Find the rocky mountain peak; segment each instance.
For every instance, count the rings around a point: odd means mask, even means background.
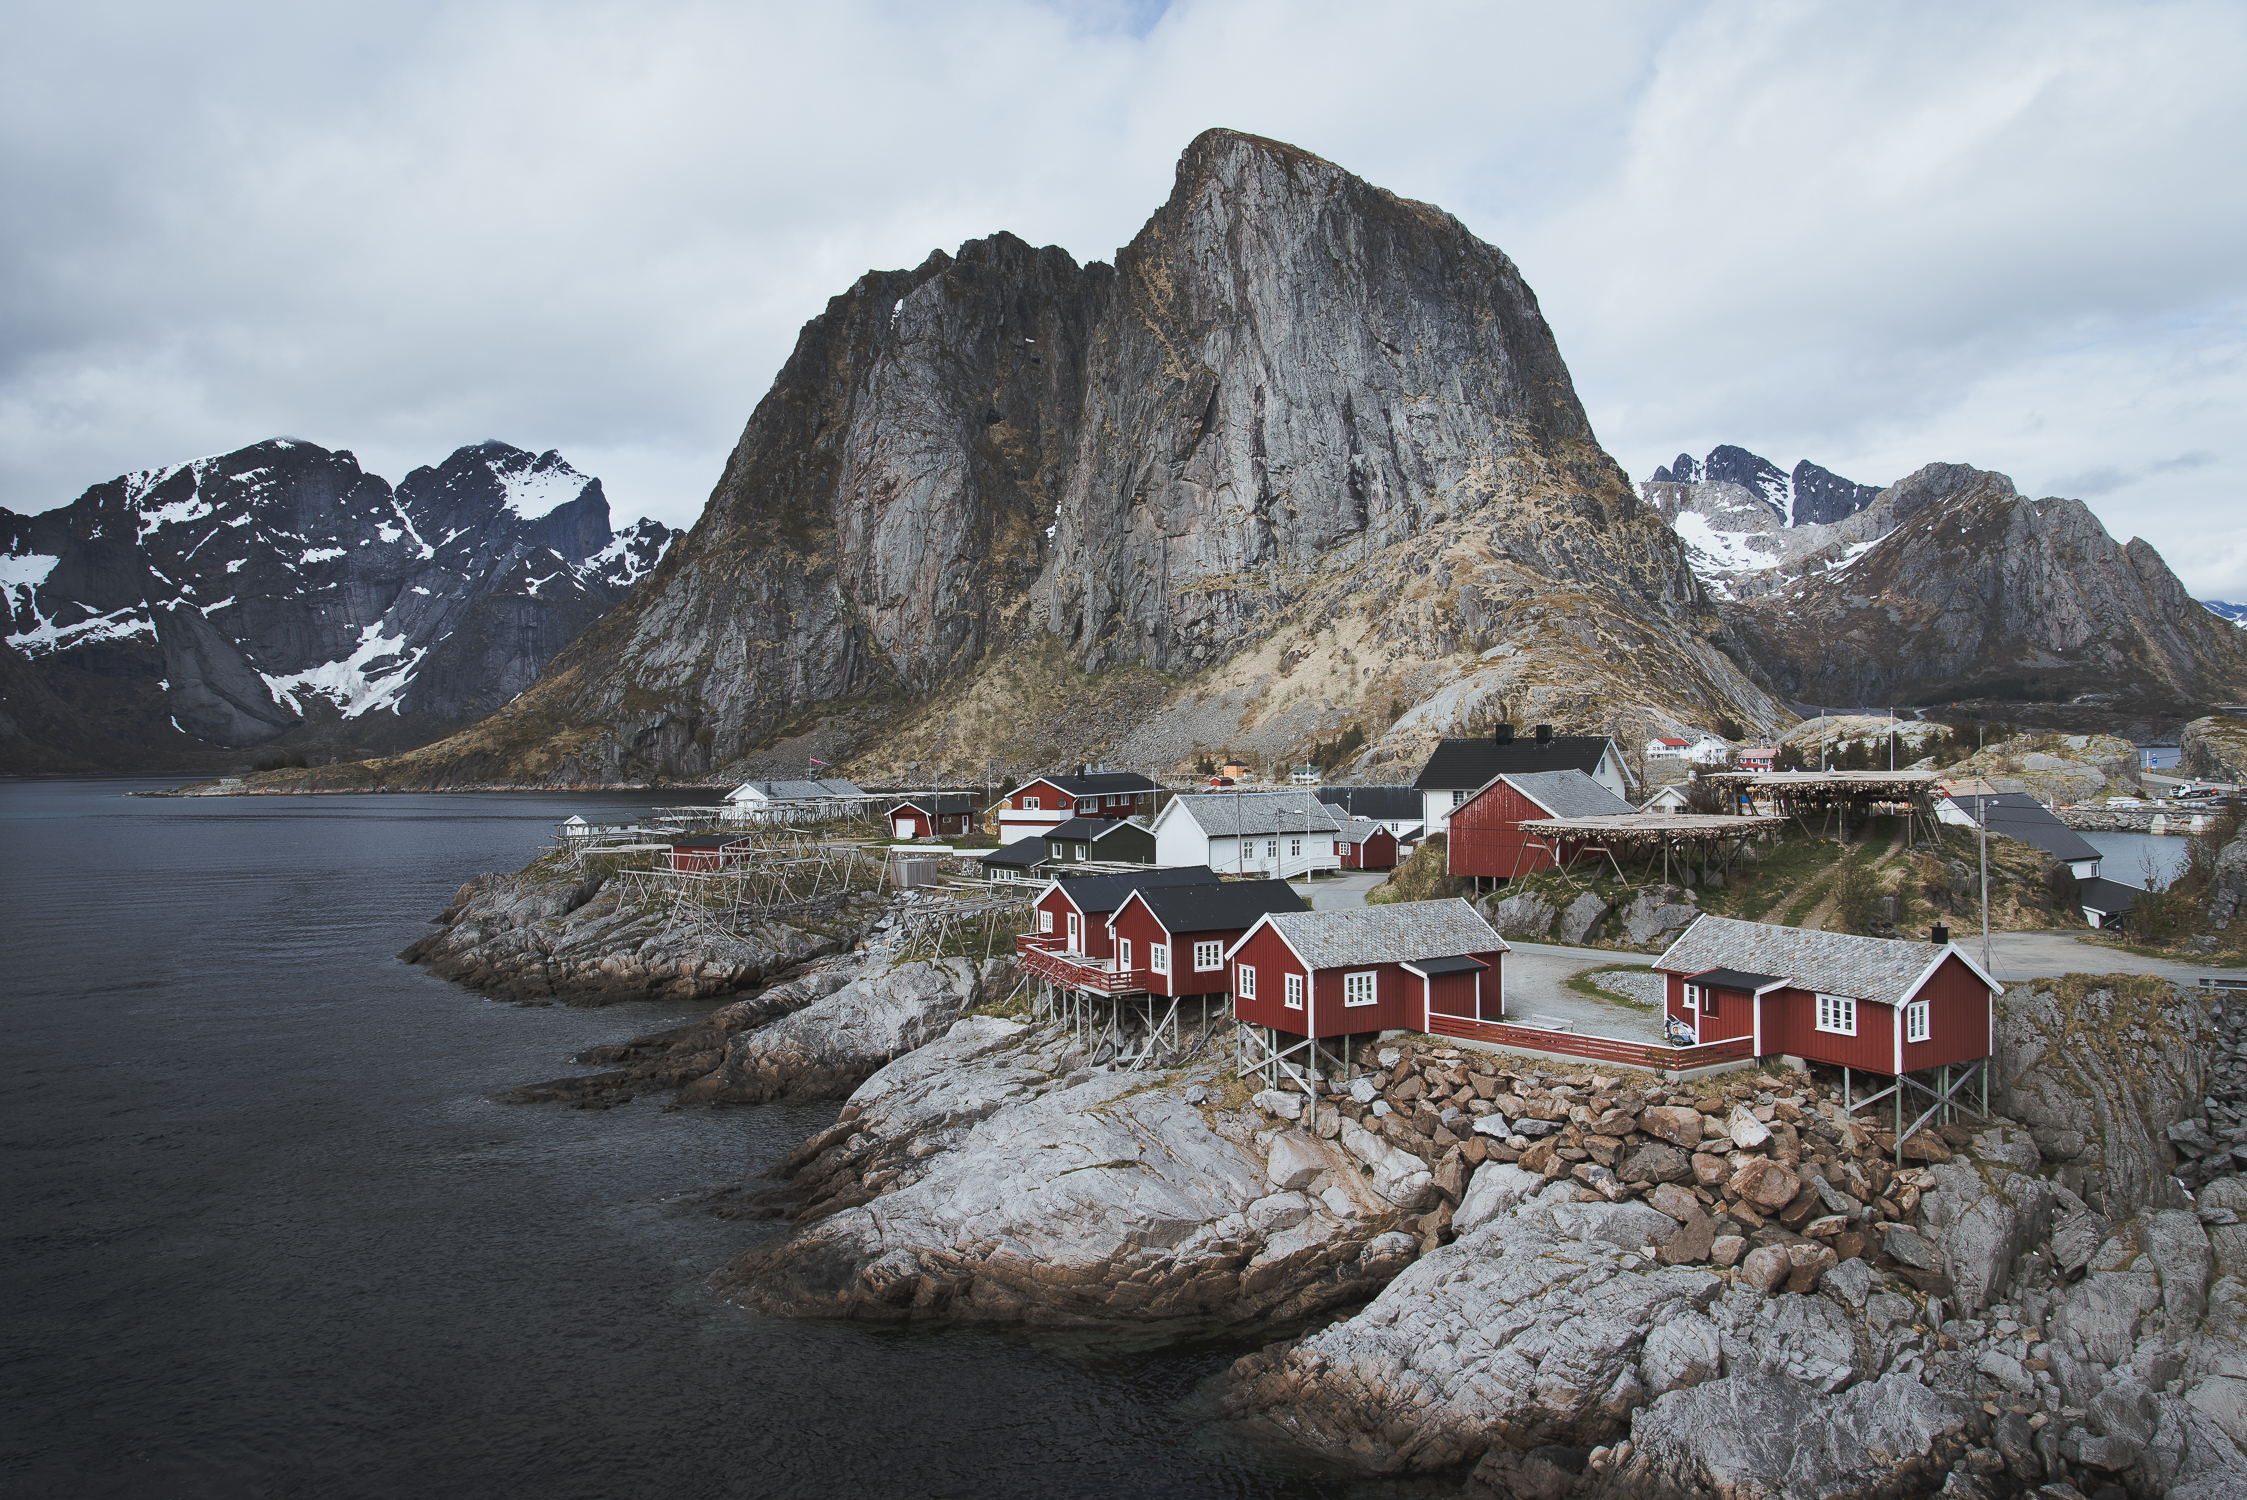
[[[1673,539],[1598,446],[1534,296],[1512,263],[1443,211],[1384,192],[1308,151],[1220,129],[1187,147],[1170,195],[1108,266],[997,233],[905,271],[869,271],[811,321],[745,430],[703,518],[636,600],[592,630],[521,704],[401,773],[443,779],[452,765],[500,761],[570,778],[731,775],[812,746],[929,767],[1093,757],[1168,768],[1214,736],[1284,756],[1357,723],[1372,755],[1397,758],[1506,702],[1547,721],[1601,727],[1623,705],[1662,700],[1760,722],[1773,708],[1713,643],[1716,624]],[[1588,660],[1579,637],[1588,627],[1619,647]],[[1026,713],[1024,672],[1052,688]],[[1448,684],[1441,708],[1402,714]]]
[[[309,724],[350,725],[348,743],[382,749],[419,742],[522,691],[548,658],[651,568],[671,534],[652,520],[614,534],[602,487],[552,452],[537,455],[493,441],[459,449],[438,466],[414,469],[395,489],[344,451],[279,437],[214,457],[121,475],[60,508],[28,517],[0,511],[12,680],[37,680],[47,724],[0,733],[0,752],[11,765],[138,764],[278,739]]]
[[[1672,464],[1659,467],[1641,491],[1685,542],[1697,575],[1721,598],[1746,597],[1778,586],[1804,558],[1884,534],[1886,527],[1875,520],[1860,519],[1881,492],[1880,487],[1855,483],[1804,459],[1789,473],[1744,448],[1721,444],[1699,462],[1682,452]]]

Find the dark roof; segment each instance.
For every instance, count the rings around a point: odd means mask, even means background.
[[[1415,788],[1403,786],[1331,786],[1320,788],[1317,793],[1319,800],[1344,811],[1347,816],[1377,820],[1420,821],[1424,815],[1422,795]]]
[[[1028,835],[983,856],[982,863],[986,867],[997,865],[1009,867],[1029,868],[1045,861],[1049,855],[1042,835]]]
[[[2131,911],[2136,895],[2146,894],[2144,890],[2100,877],[2078,882],[2078,903],[2082,906],[2111,916]]]
[[[1245,929],[1266,913],[1309,910],[1299,891],[1284,880],[1267,880],[1224,882],[1213,888],[1200,886],[1143,888],[1139,895],[1162,926],[1172,934]]]
[[[933,816],[948,816],[974,813],[977,809],[974,803],[967,795],[947,795],[906,798],[893,807],[892,812],[905,808],[912,808]]]
[[[1215,872],[1204,865],[1153,869],[1122,874],[1064,877],[1056,881],[1074,905],[1087,914],[1114,911],[1135,889],[1180,886],[1213,887],[1219,883]]]
[[[1441,740],[1413,784],[1415,789],[1453,790],[1481,788],[1500,774],[1538,772],[1573,769],[1589,774],[1596,771],[1611,742],[1604,736],[1555,736],[1542,747],[1531,737],[1520,736],[1503,745],[1490,738]]]
[[[1160,790],[1159,784],[1138,773],[1096,772],[1088,774],[1039,776],[1023,783],[1024,787],[1040,782],[1050,783],[1078,797],[1151,792]]]
[[[1992,797],[1952,796],[1951,803],[1972,818],[1978,801],[1982,806],[1984,825],[1989,832],[2016,839],[2041,849],[2062,860],[2093,860],[2101,858],[2101,852],[2027,793],[2001,793]]]
[[[1040,836],[1049,840],[1083,840],[1096,841],[1124,829],[1147,833],[1148,829],[1143,821],[1135,819],[1073,817],[1043,832]]]
[[[1767,986],[1784,982],[1784,976],[1745,971],[1726,967],[1718,967],[1690,977],[1691,982],[1701,985],[1752,993]]]
[[[1402,966],[1426,976],[1438,976],[1456,973],[1469,973],[1488,969],[1488,965],[1470,956],[1457,956],[1410,960]]]

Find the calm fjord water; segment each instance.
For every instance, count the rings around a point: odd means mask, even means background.
[[[751,1175],[833,1118],[833,1105],[661,1113],[652,1099],[606,1113],[488,1103],[496,1089],[569,1071],[572,1052],[695,1014],[686,1007],[526,1008],[491,1003],[394,960],[468,875],[519,866],[560,816],[625,810],[628,797],[493,796],[152,800],[123,796],[141,782],[0,783],[0,873],[7,1078],[0,1118],[6,1197],[0,1493],[216,1496],[1342,1495],[1453,1489],[1357,1481],[1250,1445],[1198,1417],[1193,1391],[1245,1345],[1133,1348],[1112,1340],[775,1322],[718,1302],[702,1278],[772,1227],[721,1222],[678,1200],[701,1185]]]

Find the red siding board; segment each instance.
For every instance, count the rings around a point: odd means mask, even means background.
[[[1193,949],[1197,942],[1219,941],[1228,949],[1242,934],[1243,929],[1193,931],[1167,934],[1142,902],[1128,902],[1112,920],[1113,938],[1131,940],[1134,968],[1147,972],[1149,991],[1169,996],[1187,997],[1225,993],[1231,982],[1229,966],[1201,973],[1193,968]],[[1148,970],[1150,945],[1169,943],[1171,973],[1164,975]]]
[[[1957,955],[1951,953],[1911,998],[1929,1002],[1931,1038],[1925,1043],[1906,1043],[1903,1049],[1905,1068],[1915,1070],[1971,1061],[1989,1055],[1990,1012],[1991,1000],[1987,987]]]

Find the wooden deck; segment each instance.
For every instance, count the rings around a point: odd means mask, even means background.
[[[1511,1050],[1577,1057],[1663,1073],[1678,1073],[1750,1060],[1752,1039],[1744,1037],[1681,1048],[1658,1044],[1548,1030],[1432,1013],[1428,1018],[1429,1033]]]
[[[1146,971],[1135,969],[1118,972],[1101,961],[1068,954],[1057,947],[1058,940],[1034,934],[1018,934],[1016,940],[1018,965],[1029,973],[1060,986],[1113,997],[1147,990]]]

